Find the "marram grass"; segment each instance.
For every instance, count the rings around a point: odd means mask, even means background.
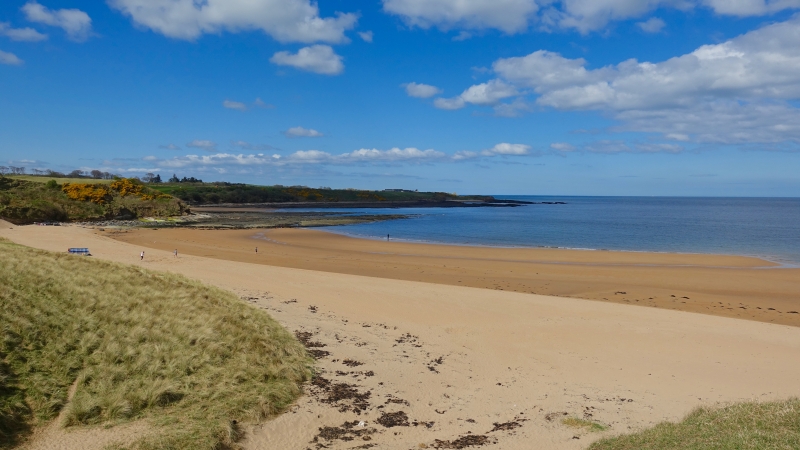
[[[670,449],[693,450],[793,450],[800,449],[800,399],[794,398],[785,401],[736,403],[728,406],[708,408],[702,407],[695,410],[679,423],[663,422],[649,429],[632,434],[606,438],[591,444],[589,450],[653,450]]]
[[[232,294],[179,276],[82,257],[36,250],[0,239],[0,447],[11,447],[23,439],[31,426],[39,426],[54,418],[66,405],[65,426],[112,424],[146,418],[154,430],[133,447],[149,449],[213,449],[234,445],[240,431],[236,423],[261,420],[282,411],[301,394],[301,384],[310,377],[312,362],[299,342],[268,315],[242,302]],[[67,404],[68,390],[75,382],[77,387],[73,400]]]

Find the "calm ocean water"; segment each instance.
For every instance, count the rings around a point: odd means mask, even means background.
[[[385,214],[413,214],[412,219],[326,228],[327,231],[368,238],[385,238],[388,232],[392,238],[413,241],[468,245],[524,247],[553,247],[639,251],[734,254],[757,256],[792,265],[800,265],[800,199],[796,198],[580,197],[512,196],[495,196],[499,198],[532,201],[565,201],[565,205],[530,205],[513,208],[418,208],[345,210],[356,213]]]

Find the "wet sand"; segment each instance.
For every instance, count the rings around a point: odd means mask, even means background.
[[[301,229],[245,230],[204,230],[164,229],[156,231],[140,229],[123,232],[104,232],[109,237],[140,246],[171,251],[176,248],[181,253],[227,260],[373,277],[586,299],[708,314],[796,326],[800,326],[800,268],[779,268],[777,264],[751,257],[717,255],[478,247],[421,244],[352,238],[322,231]]]

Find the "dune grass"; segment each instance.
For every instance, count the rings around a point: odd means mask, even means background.
[[[561,423],[567,426],[574,428],[578,428],[585,429],[592,432],[596,432],[605,431],[608,427],[597,422],[587,420],[579,418],[573,417],[568,417],[563,419],[562,419]]]
[[[45,424],[66,407],[64,426],[111,425],[145,418],[154,431],[133,447],[148,449],[207,449],[232,447],[239,436],[238,422],[257,421],[281,412],[301,394],[301,384],[311,376],[311,360],[300,343],[267,314],[244,303],[230,293],[176,275],[149,271],[141,268],[33,249],[0,240],[0,409],[0,447],[14,446],[33,428]],[[78,382],[73,401],[67,402],[69,387]]]
[[[736,403],[725,407],[710,408],[702,407],[695,410],[679,423],[663,422],[649,429],[637,433],[602,439],[592,444],[589,450],[647,450],[652,449],[713,450],[781,450],[800,449],[800,399],[794,398],[785,401]]]

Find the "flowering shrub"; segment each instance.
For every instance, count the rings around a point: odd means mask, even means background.
[[[90,201],[97,204],[106,204],[112,200],[114,192],[118,193],[123,197],[131,195],[135,195],[142,200],[152,200],[162,198],[168,198],[168,195],[156,192],[152,193],[145,192],[146,187],[131,180],[123,178],[115,181],[109,185],[97,184],[75,184],[65,183],[61,189],[71,199],[81,201]]]
[[[104,204],[111,200],[111,193],[108,186],[100,184],[74,184],[66,183],[62,186],[62,190],[71,200],[86,201],[90,201],[97,204]]]

